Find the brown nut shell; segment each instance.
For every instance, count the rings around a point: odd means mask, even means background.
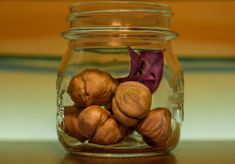
[[[80,132],[78,125],[78,118],[81,111],[81,109],[80,109],[75,106],[66,106],[68,107],[64,107],[64,123],[63,121],[64,132],[68,134],[68,135],[77,139],[82,142],[85,141],[86,138],[81,135]]]
[[[138,122],[139,120],[138,119],[127,116],[121,112],[119,110],[114,99],[113,98],[112,107],[113,105],[112,110],[114,114],[118,120],[119,121],[124,125],[128,127],[130,127],[135,126]]]
[[[117,88],[115,94],[112,101],[112,106],[115,116],[123,125],[128,126],[133,126],[137,123],[136,120],[146,117],[150,111],[151,103],[152,99],[150,90],[143,84],[138,82],[130,81],[120,84]],[[129,123],[125,122],[128,120],[133,123]]]
[[[85,107],[92,105],[105,105],[112,101],[112,96],[118,84],[117,80],[116,80],[109,74],[103,71],[96,69],[85,69],[78,75],[73,77],[71,80],[67,91],[74,103],[80,106]]]
[[[89,139],[91,139],[93,136],[98,126],[104,123],[108,118],[110,114],[107,110],[102,109],[100,106],[94,105],[86,108],[80,113],[78,121],[79,128],[81,135]]]
[[[118,143],[126,136],[127,130],[126,128],[121,125],[112,117],[109,117],[104,123],[98,127],[93,137],[90,141],[90,142],[103,145],[109,145]]]
[[[162,108],[158,108],[156,109],[151,111],[146,118],[142,119],[138,124],[137,126],[137,130],[142,136],[146,142],[148,144],[152,146],[157,146],[161,147],[166,145],[171,134],[171,114],[168,109]]]

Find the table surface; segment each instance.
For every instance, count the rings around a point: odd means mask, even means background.
[[[168,155],[153,157],[132,158],[116,159],[94,158],[81,157],[77,156],[73,156],[63,149],[59,142],[40,141],[34,142],[9,142],[0,141],[0,163],[3,164],[15,164],[13,163],[22,164],[20,163],[29,164],[27,163],[34,164],[40,163],[47,164],[76,164],[74,163],[83,164],[106,164],[104,163],[113,164],[128,164],[132,163],[137,164],[141,163],[146,164],[185,164],[235,164],[235,141],[202,141],[182,142]]]

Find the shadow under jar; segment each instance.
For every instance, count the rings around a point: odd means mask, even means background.
[[[183,75],[178,60],[171,47],[171,40],[176,38],[177,34],[171,31],[169,26],[172,13],[168,6],[156,3],[147,3],[139,1],[97,1],[95,2],[88,2],[78,3],[71,6],[68,20],[70,24],[69,30],[62,35],[69,40],[67,51],[63,57],[58,71],[57,84],[57,130],[59,140],[68,151],[72,153],[84,156],[109,157],[130,157],[151,156],[164,154],[169,152],[179,143],[180,127],[183,120],[183,105],[184,101],[183,88]]]

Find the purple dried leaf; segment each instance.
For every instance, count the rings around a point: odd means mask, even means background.
[[[162,78],[163,72],[163,66],[164,62],[163,53],[162,51],[140,51],[140,53],[139,54],[134,51],[131,47],[128,47],[131,59],[131,65],[130,74],[126,77],[122,78],[118,78],[119,82],[132,81],[137,81],[142,83],[148,87],[152,93],[157,89],[159,85]]]
[[[131,59],[131,67],[129,76],[132,76],[136,74],[138,70],[141,63],[141,56],[136,53],[131,47],[128,47],[129,52]]]

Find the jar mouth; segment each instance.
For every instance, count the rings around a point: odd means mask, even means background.
[[[178,34],[170,30],[170,19],[173,14],[169,6],[165,4],[163,4],[152,2],[128,1],[105,1],[95,1],[81,2],[73,4],[70,8],[70,15],[68,16],[68,20],[70,24],[70,29],[62,34],[64,38],[69,39],[69,40],[92,36],[92,34],[101,34],[106,32],[119,33],[123,34],[128,33],[130,37],[134,32],[136,36],[140,36],[135,33],[140,33],[141,37],[143,33],[147,33],[151,35],[159,36],[158,39],[160,38],[164,40],[171,40],[177,37]]]
[[[95,14],[99,13],[114,12],[134,12],[132,11],[139,12],[150,12],[162,14],[166,16],[172,16],[173,14],[171,11],[171,10],[168,5],[154,2],[148,2],[130,1],[91,1],[87,2],[81,2],[71,5],[70,9],[71,13],[75,13],[77,15]],[[112,6],[112,9],[110,9],[110,6]],[[87,8],[90,8],[88,11]]]

